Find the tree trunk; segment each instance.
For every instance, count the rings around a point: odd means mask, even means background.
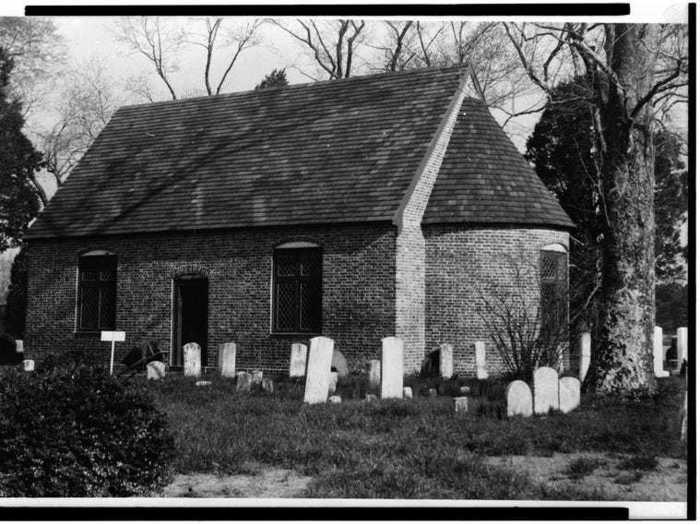
[[[654,249],[654,162],[652,121],[649,107],[643,108],[632,121],[630,113],[634,104],[651,86],[654,57],[640,43],[651,35],[652,27],[632,24],[608,25],[608,64],[617,77],[624,91],[610,82],[602,106],[601,148],[603,157],[603,182],[607,223],[603,243],[602,322],[596,362],[596,388],[603,392],[628,392],[640,389],[650,389],[654,387],[653,360],[653,339],[655,298]]]

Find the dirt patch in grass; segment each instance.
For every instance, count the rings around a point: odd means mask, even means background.
[[[209,473],[178,474],[171,483],[164,488],[157,496],[166,497],[201,497],[213,498],[218,497],[241,498],[282,498],[303,497],[312,477],[302,476],[293,470],[257,465],[250,468],[251,474],[225,475],[220,475]]]
[[[679,458],[657,458],[657,464],[653,469],[639,470],[626,470],[623,466],[634,465],[633,456],[601,453],[555,453],[550,457],[513,455],[505,456],[492,456],[485,458],[487,464],[512,469],[517,472],[527,473],[532,481],[542,484],[554,499],[562,499],[569,493],[572,499],[597,499],[631,501],[687,501],[687,461]],[[576,467],[584,464],[592,466],[585,469]]]

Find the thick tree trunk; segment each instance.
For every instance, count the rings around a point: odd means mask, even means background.
[[[607,224],[603,244],[603,272],[601,340],[597,346],[596,379],[597,390],[605,392],[623,392],[653,388],[653,338],[655,298],[654,253],[654,161],[650,109],[645,107],[632,121],[630,114],[633,104],[650,88],[653,59],[640,42],[649,36],[649,27],[628,24],[608,27],[608,64],[615,73],[624,91],[610,84],[602,110],[603,179]]]

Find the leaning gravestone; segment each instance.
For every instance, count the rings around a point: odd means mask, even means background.
[[[590,332],[583,332],[580,337],[579,352],[579,378],[582,383],[584,382],[586,375],[590,366],[591,358],[591,336]]]
[[[165,377],[166,373],[166,366],[164,362],[158,361],[151,361],[146,365],[147,375],[147,380],[159,380]]]
[[[483,380],[488,378],[488,374],[486,366],[486,351],[484,342],[476,342],[475,345],[476,369],[477,369],[477,379]]]
[[[222,377],[235,377],[236,373],[236,344],[232,342],[219,344],[218,362],[220,373]]]
[[[581,391],[581,383],[576,377],[563,377],[559,379],[559,410],[565,413],[570,412],[575,409],[580,405]]]
[[[654,353],[653,358],[655,377],[660,378],[669,377],[669,372],[663,369],[664,354],[663,343],[663,327],[656,326],[654,330],[654,345],[653,349]]]
[[[201,375],[201,351],[200,346],[196,343],[187,343],[184,347],[184,376],[193,376],[197,377]]]
[[[515,380],[508,384],[506,391],[507,415],[508,417],[520,415],[526,417],[532,416],[533,410],[533,398],[532,393],[528,384],[521,380]]]
[[[439,351],[439,362],[440,376],[444,379],[450,379],[453,375],[453,349],[452,345],[448,344],[441,344]]]
[[[251,374],[247,372],[241,371],[236,374],[236,392],[249,392],[251,388],[252,381]]]
[[[559,381],[557,371],[549,367],[541,367],[534,371],[534,412],[537,414],[545,414],[549,412],[550,408],[555,410],[559,408],[559,392],[558,394]]]
[[[307,350],[307,345],[299,343],[295,343],[291,345],[291,349],[289,375],[290,378],[299,377],[303,377],[306,372]]]
[[[403,396],[403,342],[400,338],[394,337],[384,337],[382,341],[381,380],[381,399],[394,398],[401,399]]]
[[[331,364],[331,369],[335,369],[335,370],[340,378],[348,376],[349,371],[346,358],[344,356],[340,351],[334,348]]]
[[[311,339],[307,366],[304,399],[304,403],[324,403],[328,398],[329,391],[332,359],[334,343],[332,339],[320,336]]]
[[[380,385],[381,379],[381,364],[380,360],[374,359],[369,362],[369,385],[370,389],[378,389]]]

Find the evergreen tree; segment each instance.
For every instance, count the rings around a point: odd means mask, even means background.
[[[257,90],[269,88],[274,88],[287,86],[289,84],[286,76],[286,72],[284,68],[279,70],[275,69],[270,73],[265,76],[265,78],[253,89]]]

